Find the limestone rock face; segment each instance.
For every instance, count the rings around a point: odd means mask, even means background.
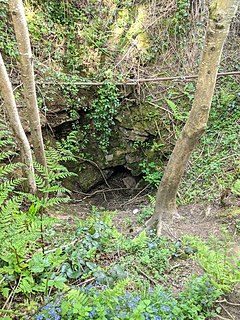
[[[137,105],[132,103],[122,107],[115,119],[115,124],[112,128],[112,133],[107,152],[103,152],[99,147],[95,135],[87,134],[88,142],[86,144],[83,138],[82,142],[85,146],[84,153],[90,155],[92,160],[81,160],[77,163],[72,164],[68,164],[69,169],[77,174],[77,177],[72,177],[64,184],[71,190],[79,190],[86,192],[98,184],[103,182],[109,178],[120,167],[129,170],[133,177],[138,176],[142,173],[140,164],[147,161],[161,162],[161,154],[156,156],[156,150],[151,146],[155,145],[166,153],[170,151],[169,144],[165,144],[164,140],[170,135],[166,129],[158,129],[164,126],[161,125],[161,115],[156,114],[155,106],[147,105]],[[63,104],[52,105],[47,115],[47,120],[49,125],[60,138],[64,136],[63,131],[70,132],[72,123],[74,123],[75,119],[70,119]],[[86,126],[87,112],[84,111],[77,119],[80,128]],[[122,183],[134,188],[133,183],[126,181]],[[83,109],[87,109],[85,105]]]

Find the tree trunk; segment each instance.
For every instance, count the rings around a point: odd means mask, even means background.
[[[22,0],[8,0],[10,9],[18,46],[20,57],[21,76],[23,82],[24,94],[27,105],[32,141],[36,161],[45,167],[47,167],[43,141],[41,127],[39,112],[37,103],[37,99],[35,85],[32,57],[30,41],[24,9]]]
[[[22,161],[26,166],[24,169],[24,171],[28,180],[29,191],[36,194],[36,185],[34,176],[34,172],[33,163],[30,145],[27,138],[21,123],[18,112],[11,84],[1,55],[0,53],[0,88],[4,101],[4,105],[13,131],[17,140],[20,150]]]
[[[146,224],[147,230],[157,226],[157,235],[159,236],[163,233],[169,234],[169,227],[173,221],[173,216],[177,214],[176,199],[177,190],[190,156],[195,146],[206,128],[213,95],[224,42],[228,34],[231,21],[237,10],[239,0],[214,0],[209,11],[209,19],[205,39],[195,95],[192,108],[188,119],[176,144],[167,166],[163,177],[157,192],[155,210],[153,216]]]

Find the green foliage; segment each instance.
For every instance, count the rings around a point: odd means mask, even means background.
[[[171,20],[172,26],[171,24],[171,29],[172,33],[178,37],[181,36],[185,36],[190,30],[191,23],[190,22],[190,1],[188,0],[177,0],[177,9],[175,13],[175,15]]]
[[[163,172],[161,167],[157,166],[155,162],[151,161],[152,162],[145,161],[140,164],[141,170],[144,176],[143,177],[145,181],[156,188],[159,186],[161,179],[163,175]]]
[[[232,190],[233,193],[239,196],[240,196],[240,179],[237,179],[234,183],[231,190]]]
[[[50,147],[46,148],[46,156],[48,167],[48,169],[36,162],[34,163],[36,184],[38,189],[42,195],[42,197],[32,194],[28,194],[24,195],[32,202],[32,207],[38,212],[45,208],[69,201],[69,197],[62,197],[58,195],[70,192],[69,190],[61,186],[61,182],[68,177],[75,176],[76,174],[69,171],[64,165],[60,164],[67,161],[76,161],[71,151],[66,149],[61,143],[57,143],[57,149]]]
[[[189,242],[193,246],[197,248],[197,252],[194,256],[194,260],[195,258],[203,268],[211,281],[216,288],[222,292],[230,292],[235,284],[239,282],[240,274],[238,266],[239,266],[239,261],[229,254],[229,247],[231,246],[231,242],[225,235],[225,239],[222,241],[212,238],[208,244],[197,238],[186,237],[185,240]]]
[[[201,199],[209,201],[220,197],[222,190],[229,189],[234,192],[234,187],[239,177],[239,164],[237,160],[237,155],[240,151],[238,142],[239,138],[239,132],[240,128],[238,120],[240,116],[238,105],[239,98],[238,93],[238,85],[235,81],[231,80],[218,83],[219,87],[214,97],[207,130],[202,137],[200,143],[190,160],[190,164],[187,169],[185,176],[181,184],[179,192],[180,196],[179,201],[181,203],[192,202]]]
[[[240,219],[237,219],[236,222],[236,229],[239,234],[240,232]]]
[[[174,102],[168,99],[166,99],[166,101],[169,107],[173,113],[174,118],[177,120],[184,121],[184,123],[187,119],[187,115],[183,115],[179,112],[178,107]]]
[[[105,84],[98,89],[96,97],[92,103],[90,109],[90,111],[87,116],[91,121],[92,135],[95,136],[101,150],[107,153],[107,149],[110,140],[112,131],[112,127],[115,123],[114,118],[119,111],[120,104],[119,97],[119,93],[117,87],[109,81],[105,81]]]
[[[13,26],[9,23],[10,21],[10,15],[8,7],[8,1],[2,0],[0,2],[1,9],[0,12],[0,31],[1,35],[0,42],[0,48],[3,53],[6,57],[10,57],[14,60],[16,59],[17,53],[17,47],[16,42],[13,31]]]
[[[142,208],[139,214],[138,215],[138,221],[141,225],[146,221],[151,218],[151,217],[153,214],[154,210],[152,206],[149,206]],[[155,196],[154,199],[155,201]]]
[[[51,272],[63,259],[61,250],[56,250],[55,254],[50,253],[43,258],[43,251],[38,251],[43,243],[44,235],[44,229],[51,226],[55,219],[44,217],[42,213],[43,208],[58,204],[67,201],[68,198],[58,197],[56,193],[68,191],[60,186],[61,180],[72,175],[64,166],[60,164],[60,161],[72,160],[73,156],[67,151],[62,148],[58,151],[50,147],[47,152],[48,170],[37,163],[35,165],[38,190],[42,192],[43,196],[41,198],[35,195],[23,193],[19,191],[20,185],[24,180],[23,178],[11,178],[17,168],[22,166],[22,163],[9,164],[1,168],[0,173],[0,249],[1,253],[0,266],[1,279],[0,290],[1,293],[6,299],[10,293],[10,288],[15,285],[14,294],[20,293],[28,295],[34,292],[47,292],[49,286],[59,288],[63,285],[65,279],[58,278],[50,279]],[[3,148],[0,154],[0,158],[5,161],[16,153],[9,151],[5,152],[3,149],[8,147],[14,148],[14,143],[10,132],[5,129],[1,122],[0,139],[0,144]],[[45,266],[48,270],[48,274],[44,276],[41,284],[32,276],[36,273],[43,272]],[[47,194],[54,195],[49,198],[44,197]],[[26,203],[25,198],[30,199],[30,204]],[[39,211],[41,214],[39,218]],[[32,255],[31,259],[28,258]]]

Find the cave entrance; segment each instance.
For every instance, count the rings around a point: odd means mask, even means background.
[[[136,203],[142,204],[148,202],[148,196],[149,190],[141,175],[137,176],[133,176],[130,170],[129,170],[123,166],[118,166],[113,168],[112,167],[113,172],[111,176],[107,179],[107,183],[105,182],[100,183],[92,188],[88,193],[83,193],[79,192],[78,199],[88,203],[90,205],[103,208],[107,210],[123,210],[132,206],[136,206]]]

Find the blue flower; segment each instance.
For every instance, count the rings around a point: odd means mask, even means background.
[[[155,313],[157,313],[158,309],[154,307],[152,307],[152,311]]]
[[[49,311],[49,315],[54,315],[55,313],[55,308],[54,308]]]
[[[140,300],[140,298],[139,297],[135,297],[133,300],[136,302],[139,302]]]
[[[170,312],[170,307],[168,306],[161,306],[161,310],[165,312]]]
[[[146,320],[152,319],[151,318],[150,314],[146,312],[147,313],[143,313],[144,316]]]
[[[91,320],[94,316],[95,315],[97,314],[96,310],[93,310],[89,312],[89,316]]]

